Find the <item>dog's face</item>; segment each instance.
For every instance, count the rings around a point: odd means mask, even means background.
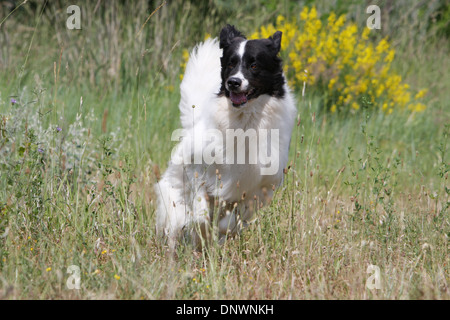
[[[222,84],[220,94],[223,94],[231,100],[233,106],[237,108],[245,105],[250,101],[264,94],[281,98],[284,94],[284,85],[285,81],[282,68],[282,62],[278,55],[281,45],[281,39],[282,33],[278,31],[268,39],[248,40],[237,30],[232,26],[228,25],[220,32],[220,46],[223,50],[221,61],[221,70]]]

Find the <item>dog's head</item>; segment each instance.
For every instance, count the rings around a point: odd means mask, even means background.
[[[282,62],[278,55],[281,47],[281,40],[282,34],[279,30],[267,39],[247,40],[246,37],[233,26],[228,25],[222,29],[220,36],[220,46],[223,50],[221,61],[221,70],[222,84],[220,94],[223,94],[230,99],[234,107],[239,107],[243,106],[248,102],[262,95],[268,95],[278,97],[283,97],[285,80],[283,75]]]

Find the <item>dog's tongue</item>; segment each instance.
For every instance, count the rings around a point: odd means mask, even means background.
[[[239,105],[243,104],[247,102],[247,98],[245,93],[244,92],[238,93],[230,92],[230,98],[233,104],[238,105]]]

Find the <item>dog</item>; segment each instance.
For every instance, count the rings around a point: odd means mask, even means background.
[[[195,246],[207,245],[212,238],[212,226],[217,226],[216,239],[222,244],[228,236],[234,236],[250,223],[255,212],[270,201],[274,191],[283,181],[284,169],[287,165],[290,140],[297,112],[295,99],[287,84],[280,55],[282,33],[278,31],[266,39],[249,40],[233,26],[227,25],[221,30],[219,39],[209,39],[197,45],[191,53],[180,88],[181,98],[179,106],[182,128],[171,140],[180,141],[174,149],[167,169],[154,188],[158,199],[156,213],[156,233],[169,240],[170,247],[174,247],[181,238],[189,238]]]

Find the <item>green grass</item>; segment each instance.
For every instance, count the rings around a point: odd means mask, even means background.
[[[95,1],[82,5],[82,31],[65,30],[65,5],[57,2],[42,12],[25,5],[12,14],[0,28],[1,53],[0,76],[0,298],[11,299],[449,299],[449,216],[448,147],[450,91],[448,37],[433,37],[433,28],[429,27],[427,43],[419,43],[424,34],[389,31],[397,52],[395,68],[411,86],[430,89],[425,113],[412,114],[397,111],[388,116],[368,109],[356,114],[323,114],[319,95],[297,93],[299,120],[292,137],[289,169],[270,206],[260,209],[253,224],[240,235],[221,246],[214,244],[207,250],[196,252],[187,244],[178,247],[175,255],[156,238],[154,225],[155,195],[152,186],[166,167],[173,144],[170,140],[171,131],[179,127],[178,101],[182,50],[203,39],[205,32],[216,34],[225,22],[235,23],[248,33],[282,13],[299,12],[298,5],[287,1],[267,1],[266,7],[246,2],[248,10],[238,11],[220,1],[212,1],[213,7],[196,6],[185,1],[172,1],[151,17],[140,36],[136,36],[148,17],[160,4],[137,1],[125,11],[121,2],[100,6],[95,14]],[[368,265],[377,265],[381,272],[381,290],[366,289]],[[79,266],[81,273],[81,290],[70,290],[66,285],[70,265]],[[338,2],[335,7],[320,2],[317,9],[355,12],[354,5]],[[390,17],[402,16],[399,4]],[[14,106],[9,102],[12,96],[18,101]],[[8,13],[0,11],[0,20]]]

